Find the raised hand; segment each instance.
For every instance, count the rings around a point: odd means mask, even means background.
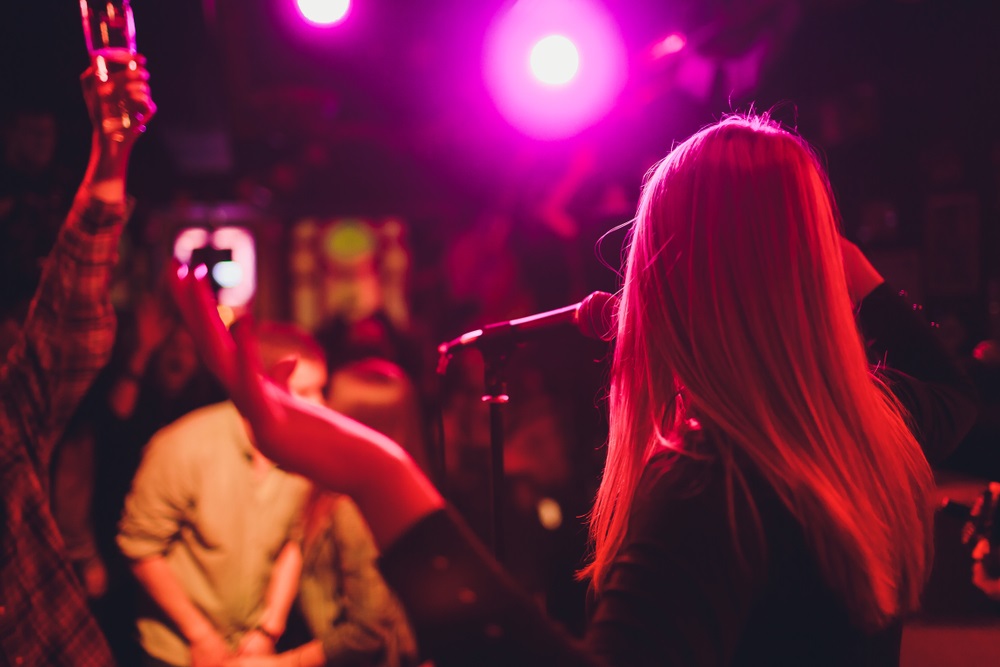
[[[153,101],[148,83],[150,73],[145,69],[146,59],[141,55],[129,56],[123,55],[98,56],[81,76],[84,95],[95,133],[104,139],[127,145],[132,144],[139,135],[145,131],[146,125],[156,113],[156,106]]]
[[[855,307],[857,307],[863,299],[884,281],[882,277],[860,249],[854,243],[841,236],[840,242],[846,281],[847,282],[848,292]]]
[[[184,321],[193,337],[196,346],[205,365],[220,382],[234,400],[237,387],[236,347],[234,341],[220,318],[213,298],[209,289],[190,272],[187,267],[173,261],[167,270],[165,279],[172,297],[179,310]]]
[[[110,203],[125,203],[125,175],[131,150],[136,140],[156,111],[148,83],[149,74],[145,67],[145,58],[140,55],[119,60],[109,58],[95,61],[81,76],[81,84],[93,127],[90,160],[80,193],[88,193]],[[111,114],[117,114],[119,118],[128,118],[128,127],[112,123]]]

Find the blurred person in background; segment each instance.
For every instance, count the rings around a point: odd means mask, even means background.
[[[235,657],[272,655],[286,625],[301,570],[301,516],[310,486],[305,480],[274,465],[254,447],[255,435],[230,401],[197,409],[158,431],[146,447],[126,501],[117,541],[144,593],[137,621],[144,665],[213,666]],[[325,359],[316,341],[295,326],[278,323],[263,323],[261,339],[270,372],[302,402],[321,405],[327,378]],[[288,357],[298,360],[292,367],[287,363]]]
[[[19,324],[26,314],[26,309],[40,277],[44,261],[51,249],[72,202],[75,175],[57,158],[58,124],[54,113],[44,106],[27,104],[17,107],[6,115],[0,133],[2,144],[2,158],[0,166],[0,282],[4,287],[0,311],[10,320]]]

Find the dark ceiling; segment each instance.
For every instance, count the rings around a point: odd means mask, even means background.
[[[404,191],[421,189],[430,169],[450,186],[479,192],[514,178],[508,173],[527,151],[538,166],[586,141],[606,153],[605,167],[633,174],[644,161],[663,152],[676,139],[727,111],[779,106],[777,113],[826,149],[869,137],[888,150],[900,150],[920,137],[944,135],[975,144],[977,135],[998,136],[990,121],[1000,101],[1000,2],[941,0],[883,2],[762,0],[619,0],[604,3],[619,23],[633,64],[619,110],[579,138],[545,146],[522,137],[499,118],[484,89],[479,71],[483,34],[503,2],[357,0],[350,22],[337,31],[306,33],[289,16],[289,0],[134,0],[139,47],[147,55],[160,110],[145,151],[163,156],[162,182],[206,181],[224,189],[236,173],[265,170],[308,145],[324,146],[338,154],[343,172],[359,180],[355,193],[368,190],[372,199],[388,184]],[[78,155],[87,133],[75,78],[86,62],[76,3],[69,0],[23,0],[4,7],[1,38],[3,107],[42,103],[59,110],[67,129],[65,142],[71,155]],[[736,62],[756,45],[766,44],[768,56],[748,87],[735,94],[722,74],[709,90],[693,95],[678,78],[676,68],[647,60],[648,46],[674,30],[690,36],[688,51],[719,63]]]

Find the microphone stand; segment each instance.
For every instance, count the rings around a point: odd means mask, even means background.
[[[489,472],[490,516],[490,540],[493,554],[499,563],[504,563],[506,554],[503,526],[503,514],[505,502],[504,433],[503,406],[509,402],[509,396],[507,392],[507,362],[515,346],[512,337],[500,336],[483,342],[479,345],[484,361],[484,370],[485,391],[480,400],[489,404],[490,420],[490,468]],[[444,373],[451,355],[450,349],[442,348],[437,370],[440,375]]]
[[[505,563],[505,546],[503,526],[503,512],[505,504],[504,428],[502,407],[510,401],[507,392],[506,367],[508,358],[513,349],[513,344],[507,339],[500,340],[481,346],[485,367],[485,391],[481,400],[489,404],[490,420],[490,440],[491,456],[489,489],[490,493],[491,539],[494,555],[500,563]]]
[[[572,325],[586,335],[608,341],[611,329],[610,314],[616,297],[604,292],[594,292],[579,303],[551,311],[509,321],[490,324],[439,346],[438,374],[444,375],[453,350],[473,344],[481,350],[485,366],[485,391],[481,399],[490,405],[490,489],[491,541],[495,557],[502,563],[505,557],[503,526],[503,514],[505,506],[504,430],[502,406],[509,402],[506,376],[507,362],[515,347],[520,332],[537,331],[554,326]],[[444,449],[442,427],[441,465],[444,469],[443,453]]]

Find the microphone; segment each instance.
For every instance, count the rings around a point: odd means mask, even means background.
[[[606,292],[597,291],[592,293],[580,302],[561,308],[507,321],[487,325],[439,345],[438,352],[443,355],[449,354],[456,349],[475,345],[479,346],[500,340],[519,342],[554,329],[572,326],[587,337],[607,341],[614,339],[614,313],[618,298]]]

